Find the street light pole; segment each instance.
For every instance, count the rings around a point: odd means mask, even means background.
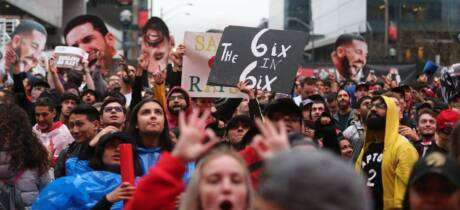
[[[123,26],[123,39],[122,43],[123,53],[125,57],[127,57],[129,45],[129,35],[128,37],[129,26],[131,25],[132,19],[132,12],[129,10],[123,10],[120,14],[120,20]]]

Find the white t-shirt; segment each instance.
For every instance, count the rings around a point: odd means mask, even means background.
[[[126,100],[126,105],[125,103],[126,108],[128,108],[131,102],[132,98],[132,92],[131,92],[127,94],[124,94],[124,96]]]

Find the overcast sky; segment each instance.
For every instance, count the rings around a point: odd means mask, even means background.
[[[159,6],[163,8],[164,14],[164,19],[169,27],[176,40],[177,43],[182,43],[183,37],[185,31],[204,32],[209,29],[219,29],[223,30],[226,25],[256,26],[260,23],[262,18],[268,18],[269,2],[271,0],[161,0]],[[194,6],[185,6],[187,3],[192,3]],[[189,15],[184,14],[189,12]]]

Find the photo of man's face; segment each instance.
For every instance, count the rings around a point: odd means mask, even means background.
[[[150,29],[148,29],[144,35],[143,40],[141,44],[141,52],[148,55],[149,61],[148,71],[152,73],[156,73],[165,69],[167,65],[169,60],[169,56],[172,48],[172,42],[170,37],[165,37],[161,32]]]
[[[339,63],[335,64],[337,69],[342,76],[349,78],[356,76],[361,69],[365,66],[367,62],[367,58],[368,50],[366,42],[358,40],[353,40],[351,43],[338,47],[336,51]]]
[[[47,37],[39,31],[34,30],[31,32],[18,35],[13,38],[13,47],[18,57],[20,62],[31,67],[37,65],[40,58],[41,54],[44,49],[46,42]]]
[[[111,46],[110,40],[108,43],[108,37],[103,35],[97,30],[94,27],[91,23],[84,23],[70,30],[66,37],[66,41],[67,45],[71,46],[78,47],[84,50],[89,54],[88,58],[89,66],[93,66],[97,62],[98,52],[100,57],[111,57],[112,56],[109,51],[109,46]]]

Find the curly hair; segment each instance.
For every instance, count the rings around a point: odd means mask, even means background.
[[[0,150],[5,151],[10,158],[9,163],[10,170],[15,171],[26,169],[37,169],[40,174],[46,173],[50,166],[49,153],[32,131],[32,127],[25,111],[16,104],[8,103],[10,104],[0,104]]]

